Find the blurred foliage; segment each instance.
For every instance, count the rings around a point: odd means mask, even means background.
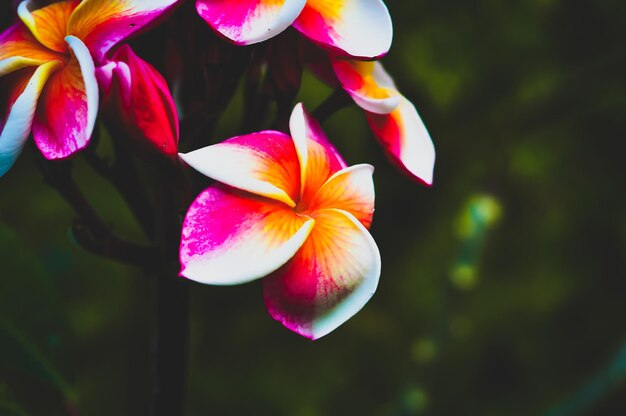
[[[434,186],[429,190],[408,180],[390,165],[368,131],[362,112],[352,107],[337,113],[324,126],[349,163],[369,162],[376,165],[377,207],[373,233],[383,256],[383,272],[378,292],[362,312],[330,336],[313,343],[298,337],[271,320],[265,312],[259,283],[230,288],[191,284],[192,312],[187,415],[324,415],[613,415],[626,413],[626,369],[623,350],[626,340],[626,208],[623,142],[626,136],[626,48],[626,3],[612,0],[387,1],[395,24],[395,44],[384,62],[404,94],[416,104],[435,141],[438,159]],[[154,283],[137,271],[87,254],[74,246],[67,233],[73,215],[60,198],[44,185],[28,150],[0,183],[0,245],[3,268],[0,291],[0,414],[70,414],[75,407],[84,415],[145,415],[150,395]],[[77,158],[79,179],[101,213],[123,234],[132,221],[116,193]],[[238,133],[241,96],[235,98],[214,140]],[[301,99],[313,109],[329,92],[307,75]]]

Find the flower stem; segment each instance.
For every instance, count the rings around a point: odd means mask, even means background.
[[[188,320],[188,297],[186,281],[178,277],[179,264],[177,255],[181,229],[180,210],[184,205],[188,187],[179,168],[168,162],[156,167],[158,176],[157,187],[159,191],[158,211],[155,224],[157,247],[142,246],[125,241],[114,235],[109,226],[105,223],[80,189],[72,174],[72,161],[46,161],[35,151],[35,159],[43,174],[45,183],[58,192],[73,209],[77,217],[73,226],[73,234],[77,243],[86,250],[100,256],[142,268],[156,277],[156,327],[153,374],[153,406],[151,414],[158,416],[182,415],[184,400],[187,358]],[[120,184],[116,181],[112,181],[114,187]]]
[[[154,395],[154,406],[152,414],[156,416],[182,415],[184,400],[187,359],[188,317],[188,298],[186,283],[174,273],[162,272],[157,277],[157,326],[155,360]]]
[[[45,160],[37,152],[35,159],[43,174],[45,183],[58,192],[61,197],[71,206],[77,217],[72,227],[72,234],[76,243],[86,250],[94,254],[130,265],[149,268],[153,265],[153,260],[157,253],[154,247],[144,246],[127,241],[115,235],[110,228],[102,219],[89,201],[82,192],[72,176],[72,161],[58,161],[50,162]]]
[[[323,123],[325,121],[335,113],[351,104],[352,100],[348,94],[341,88],[337,88],[327,97],[325,101],[320,104],[313,112],[313,116],[319,123]]]
[[[162,271],[158,273],[156,283],[157,317],[154,386],[154,407],[152,413],[156,416],[166,416],[182,414],[184,399],[187,362],[188,326],[188,303],[187,282],[178,276],[179,264],[177,255],[181,232],[180,208],[184,198],[183,176],[179,168],[165,163],[158,167],[159,183],[159,196],[157,218],[157,240],[161,249]]]

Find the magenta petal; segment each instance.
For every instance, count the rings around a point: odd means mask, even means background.
[[[305,6],[306,0],[196,0],[196,8],[199,15],[215,30],[235,43],[243,45],[261,42],[279,34],[292,24]]]
[[[203,283],[219,285],[229,285],[242,283],[263,277],[281,267],[296,253],[308,236],[314,221],[296,213],[285,204],[218,184],[209,188],[199,195],[189,209],[184,222],[180,248],[181,276]]]
[[[107,52],[121,41],[152,24],[180,0],[83,0],[74,11],[70,18],[68,25],[68,34],[73,35],[83,40],[91,52],[96,63],[102,64]]]
[[[0,80],[1,99],[5,101],[0,104],[0,176],[4,175],[12,166],[21,152],[30,132],[38,100],[45,83],[53,71],[59,67],[59,62],[55,61],[41,65],[37,68],[26,68],[17,71]],[[4,89],[5,84],[8,88],[5,96]]]
[[[86,146],[94,129],[98,108],[98,89],[93,61],[85,45],[78,39],[69,35],[66,39],[73,53],[72,57],[65,67],[51,76],[46,85],[39,102],[35,119],[33,123],[33,137],[38,147],[47,159],[57,159],[67,157]]]
[[[367,119],[374,134],[386,150],[388,155],[404,170],[411,176],[428,185],[432,185],[435,160],[435,149],[431,138],[417,111],[412,103],[402,96],[399,106],[391,114],[381,114],[367,113]]]
[[[294,23],[294,27],[311,40],[335,53],[360,58],[368,59],[381,57],[387,53],[391,45],[393,34],[392,22],[388,11],[382,0],[335,0],[331,1],[309,1],[299,17]]]
[[[230,186],[261,196],[280,201],[291,207],[295,206],[299,196],[300,186],[300,168],[293,143],[290,137],[283,133],[275,131],[265,131],[247,135],[235,137],[220,143],[202,148],[186,154],[180,154],[181,159],[202,174]]]
[[[379,251],[371,236],[360,222],[350,214],[341,210],[330,209],[317,212],[314,216],[316,223],[306,242],[290,262],[267,278],[263,280],[265,302],[270,315],[289,329],[311,339],[317,339],[331,332],[359,311],[371,297],[377,288],[381,267]]]

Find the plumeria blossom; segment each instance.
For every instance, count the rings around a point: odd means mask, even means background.
[[[60,1],[38,9],[29,0],[19,3],[18,14],[21,21],[0,34],[0,74],[2,87],[0,122],[0,175],[4,174],[13,164],[19,155],[31,130],[36,144],[46,159],[59,159],[68,157],[87,145],[94,128],[99,106],[99,91],[95,71],[106,59],[106,54],[121,41],[153,21],[178,0],[116,0],[72,0]]]
[[[393,80],[379,61],[360,61],[326,56],[321,58],[318,54],[315,60],[310,63],[310,67],[317,77],[328,84],[333,85],[339,84],[365,112],[370,127],[375,136],[384,147],[388,155],[398,166],[412,177],[428,185],[432,185],[435,159],[435,149],[431,138],[414,105],[399,92]]]
[[[315,43],[340,55],[369,59],[379,57],[387,53],[391,45],[393,34],[391,18],[383,1],[378,0],[240,0],[236,2],[229,0],[197,0],[196,7],[200,16],[219,33],[237,44],[245,45],[264,41],[284,31],[287,27],[292,26]]]
[[[269,314],[288,328],[308,338],[317,339],[332,331],[360,310],[376,290],[380,273],[380,256],[377,246],[368,231],[374,210],[373,168],[369,165],[348,166],[327,139],[319,126],[299,103],[293,111],[290,122],[291,136],[277,131],[266,131],[233,138],[180,156],[188,164],[201,173],[218,181],[200,194],[190,207],[184,222],[180,249],[181,275],[198,282],[219,285],[232,285],[263,278],[264,296]]]
[[[393,80],[387,73],[380,62],[363,62],[354,60],[336,59],[332,58],[332,65],[335,75],[346,92],[352,97],[356,104],[366,111],[366,115],[370,126],[374,134],[386,150],[388,155],[402,168],[412,176],[428,185],[432,185],[435,159],[435,149],[431,138],[414,105],[399,92]]]

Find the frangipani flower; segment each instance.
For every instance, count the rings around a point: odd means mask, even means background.
[[[0,34],[0,75],[3,86],[0,110],[0,176],[7,172],[18,157],[31,130],[36,144],[46,159],[66,158],[86,146],[93,131],[98,110],[99,94],[94,68],[105,60],[105,56],[115,45],[151,22],[178,0],[154,0],[150,1],[132,0],[72,0],[60,1],[34,11],[31,1],[20,2],[18,13],[21,21]]]
[[[196,7],[199,14],[208,24],[225,37],[237,44],[245,45],[263,41],[277,35],[291,25],[312,41],[338,54],[361,58],[375,58],[386,54],[390,48],[393,34],[392,21],[383,0],[239,0],[197,0]]]
[[[173,157],[177,155],[179,132],[178,115],[172,96],[165,80],[158,71],[147,62],[138,57],[129,45],[122,45],[115,52],[108,63],[97,69],[96,74],[100,85],[104,92],[103,100],[106,112],[113,123],[119,123],[124,130],[139,145],[148,144],[160,153]]]
[[[428,185],[432,185],[435,156],[435,149],[429,134],[413,104],[399,93],[392,79],[386,72],[380,62],[365,62],[352,60],[332,59],[332,66],[335,74],[344,90],[352,97],[356,104],[365,110],[368,121],[374,134],[386,150],[388,155],[402,168],[413,177]]]
[[[265,303],[271,316],[293,331],[313,339],[326,335],[360,310],[376,290],[380,273],[380,256],[377,246],[368,231],[374,211],[373,169],[369,164],[348,167],[316,124],[299,104],[294,110],[290,122],[291,136],[275,131],[267,131],[234,138],[181,156],[193,168],[219,182],[202,192],[192,204],[184,221],[180,251],[181,275],[201,283],[227,285],[243,283],[263,277]]]

